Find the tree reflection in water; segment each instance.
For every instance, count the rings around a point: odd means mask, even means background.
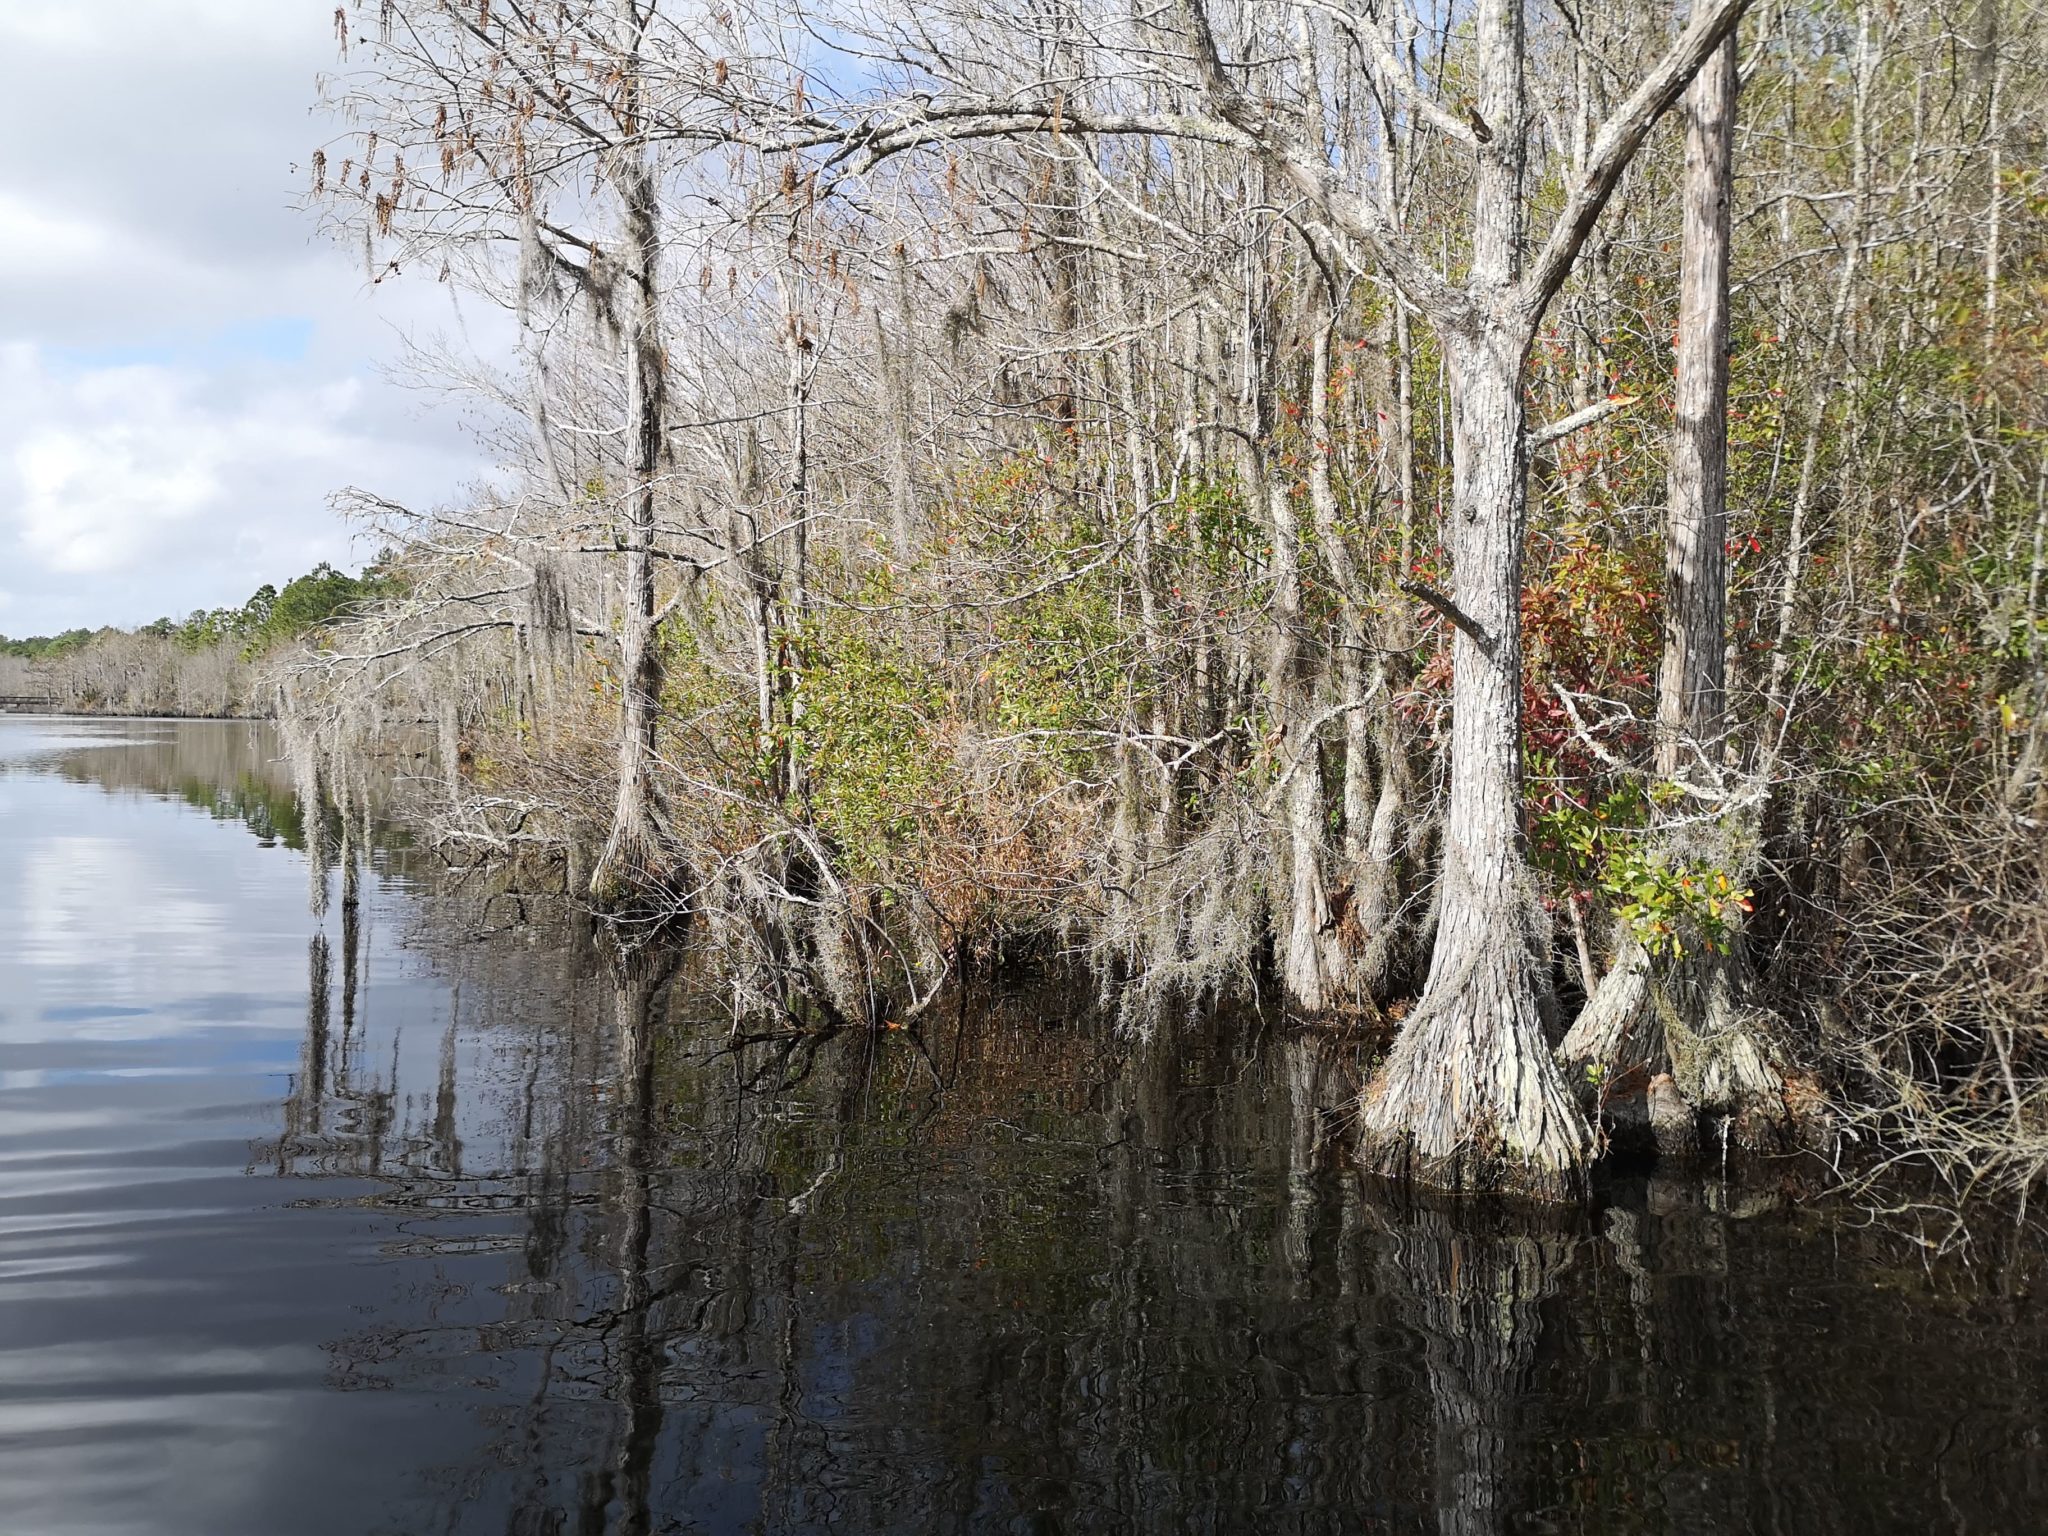
[[[337,1386],[450,1394],[494,1430],[491,1452],[415,1476],[436,1530],[647,1533],[693,1530],[1851,1531],[1889,1526],[1889,1506],[1855,1502],[1835,1430],[1808,1416],[1802,1446],[1786,1448],[1787,1392],[1815,1411],[1816,1375],[1846,1366],[1773,1326],[1757,1298],[1805,1286],[1818,1306],[1836,1265],[1770,1215],[1746,1225],[1662,1186],[1575,1221],[1390,1203],[1343,1170],[1358,1050],[1326,1036],[1264,1032],[1243,1020],[1182,1019],[1139,1048],[1077,1021],[1061,999],[1015,998],[951,1015],[918,1040],[900,1032],[738,1039],[691,977],[644,959],[621,964],[566,924],[531,943],[450,945],[449,1016],[432,1092],[410,1092],[348,1038],[361,1027],[346,940],[337,980],[313,951],[307,1066],[294,1085],[281,1170],[379,1176],[359,1200],[404,1218],[385,1255],[409,1277],[370,1324],[334,1345]],[[1886,1436],[1922,1434],[1904,1399],[1864,1405]],[[328,991],[342,995],[342,1046],[325,1046]],[[1825,1497],[1799,1486],[1813,1465],[1827,1465]]]
[[[1389,1242],[1381,1253],[1384,1290],[1398,1299],[1422,1342],[1434,1425],[1435,1499],[1439,1529],[1447,1536],[1483,1536],[1506,1528],[1507,1515],[1516,1507],[1514,1437],[1542,1329],[1541,1307],[1556,1291],[1575,1255],[1576,1237],[1556,1216],[1505,1211],[1421,1209],[1388,1224]]]
[[[318,1312],[333,1388],[431,1404],[366,1467],[362,1529],[491,1533],[842,1530],[1820,1532],[2028,1529],[2048,1473],[2038,1429],[2048,1325],[2027,1265],[1945,1268],[1886,1238],[1712,1186],[1622,1185],[1576,1224],[1393,1203],[1345,1171],[1360,1058],[1356,1043],[1228,1019],[1166,1019],[1144,1047],[1119,1041],[1061,995],[970,1003],[912,1032],[736,1039],[713,978],[616,960],[543,899],[432,882],[400,843],[357,844],[370,874],[306,947],[306,1024],[273,1139],[254,1150],[252,1173],[289,1179],[289,1205],[341,1210],[351,1221],[352,1306]],[[297,837],[270,758],[229,735],[162,732],[176,749],[96,748],[63,765],[108,785],[192,801],[271,840]],[[208,800],[191,784],[241,784]]]

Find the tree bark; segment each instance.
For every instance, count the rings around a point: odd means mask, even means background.
[[[1373,984],[1383,976],[1387,925],[1397,902],[1392,883],[1394,837],[1399,817],[1398,775],[1388,766],[1376,778],[1373,757],[1373,724],[1389,715],[1383,663],[1366,664],[1376,639],[1369,616],[1374,605],[1341,523],[1333,471],[1335,433],[1329,401],[1332,388],[1331,346],[1339,321],[1338,296],[1321,284],[1325,297],[1314,312],[1308,426],[1310,437],[1308,487],[1318,542],[1340,598],[1336,672],[1339,696],[1348,706],[1344,714],[1343,839],[1342,866],[1349,880],[1348,902],[1332,896],[1326,904],[1340,927],[1325,946],[1327,968],[1347,984]],[[1373,512],[1381,515],[1391,499],[1383,485],[1376,487]],[[1362,965],[1377,953],[1380,965]],[[1386,455],[1379,454],[1382,478]]]
[[[592,876],[591,895],[600,903],[614,906],[658,873],[657,791],[652,774],[664,667],[655,636],[656,477],[662,452],[665,362],[659,324],[657,283],[661,242],[655,176],[643,152],[621,155],[611,174],[624,214],[624,314],[619,328],[627,386],[625,434],[629,480],[625,498],[623,597],[620,634],[621,710],[617,757],[618,784],[610,833]]]
[[[1279,748],[1275,757],[1286,780],[1283,858],[1284,884],[1275,903],[1282,954],[1282,981],[1292,1004],[1306,1012],[1318,1012],[1334,1000],[1326,954],[1329,905],[1322,868],[1323,774],[1301,654],[1302,598],[1299,527],[1290,492],[1259,454],[1273,536],[1272,567],[1275,591],[1275,634],[1268,664],[1268,689]]]
[[[1459,627],[1454,635],[1451,792],[1444,832],[1439,921],[1425,992],[1368,1095],[1363,1124],[1365,1156],[1379,1170],[1444,1187],[1499,1186],[1555,1199],[1577,1192],[1592,1150],[1590,1133],[1552,1061],[1536,1001],[1536,967],[1521,825],[1519,601],[1524,515],[1520,349],[1497,335],[1457,336],[1448,341],[1454,413],[1454,491],[1450,538],[1458,605],[1479,636]]]
[[[1670,780],[1686,770],[1688,750],[1714,754],[1722,731],[1725,690],[1726,565],[1728,448],[1729,258],[1737,70],[1735,38],[1731,35],[1704,65],[1686,92],[1681,284],[1676,352],[1677,398],[1667,490],[1664,633],[1657,702],[1657,773]]]
[[[884,420],[889,424],[889,451],[888,472],[892,517],[892,531],[898,556],[907,559],[913,552],[917,531],[917,492],[912,441],[913,371],[916,360],[909,259],[906,247],[899,243],[894,255],[893,280],[896,337],[893,349],[887,344],[878,299],[874,319],[877,348],[877,389]]]
[[[1477,151],[1470,313],[1463,326],[1441,327],[1452,398],[1453,502],[1447,540],[1460,622],[1453,637],[1452,763],[1436,942],[1424,994],[1368,1093],[1363,1116],[1363,1154],[1377,1170],[1448,1188],[1495,1186],[1547,1198],[1568,1198],[1580,1190],[1593,1147],[1590,1132],[1550,1056],[1537,1004],[1536,967],[1521,824],[1521,646],[1519,606],[1526,500],[1522,382],[1529,331],[1520,304],[1524,98],[1522,0],[1484,0],[1478,14],[1479,115],[1490,129]]]

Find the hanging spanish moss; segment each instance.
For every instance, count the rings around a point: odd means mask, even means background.
[[[287,658],[292,709],[319,723],[345,871],[360,858],[360,814],[343,763],[397,721],[431,735],[407,811],[453,866],[555,883],[634,945],[687,939],[742,1009],[878,1029],[927,1009],[944,987],[1035,969],[1074,971],[1137,1038],[1193,1007],[1234,1001],[1365,1038],[1380,1065],[1357,1122],[1372,1166],[1421,1183],[1569,1196],[1623,1122],[1678,1104],[1667,1153],[1722,1125],[1756,1151],[1818,1135],[1867,1097],[1914,1149],[2048,1146],[2034,815],[2048,769],[2048,477],[2033,419],[2048,225],[2004,176],[2048,111],[2047,28],[1963,28],[1938,5],[1852,29],[1810,6],[1547,9],[1483,0],[1462,24],[1402,30],[1391,54],[1314,6],[1061,11],[1056,40],[1026,13],[942,0],[902,16],[833,5],[809,34],[835,67],[789,78],[775,17],[734,18],[717,51],[660,8],[492,8],[487,44],[458,9],[392,0],[319,204],[337,234],[501,304],[519,339],[507,358],[447,361],[489,444],[492,472],[449,506],[426,510],[356,490],[343,504],[393,554],[386,586]],[[853,58],[894,58],[916,90],[877,79]]]

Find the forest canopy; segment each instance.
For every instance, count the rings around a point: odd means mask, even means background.
[[[239,641],[250,657],[348,615],[362,605],[390,592],[389,551],[353,577],[323,561],[306,574],[288,581],[282,590],[266,582],[241,606],[192,611],[183,621],[162,617],[131,630],[74,628],[55,635],[14,639],[0,634],[0,653],[32,660],[53,659],[82,649],[98,636],[134,633],[170,640],[189,651],[230,639]]]

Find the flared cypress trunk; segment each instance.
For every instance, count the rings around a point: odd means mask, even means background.
[[[1521,829],[1519,598],[1524,516],[1520,347],[1491,334],[1447,339],[1454,407],[1454,499],[1448,534],[1458,615],[1453,648],[1452,780],[1443,839],[1439,922],[1426,989],[1366,1098],[1363,1121],[1365,1155],[1381,1171],[1448,1188],[1498,1188],[1550,1198],[1567,1198],[1579,1188],[1592,1150],[1590,1132],[1550,1056],[1537,1003],[1535,943]]]
[[[1453,708],[1450,791],[1443,841],[1436,942],[1424,993],[1367,1095],[1363,1117],[1363,1155],[1378,1170],[1446,1188],[1499,1188],[1546,1198],[1567,1198],[1579,1190],[1592,1153],[1591,1132],[1552,1060],[1537,1003],[1537,945],[1521,827],[1521,647],[1519,602],[1526,513],[1523,371],[1532,325],[1520,292],[1525,104],[1522,0],[1484,0],[1477,13],[1478,117],[1491,127],[1477,147],[1470,306],[1460,323],[1440,326],[1452,399],[1453,503],[1444,539],[1452,558]]]

